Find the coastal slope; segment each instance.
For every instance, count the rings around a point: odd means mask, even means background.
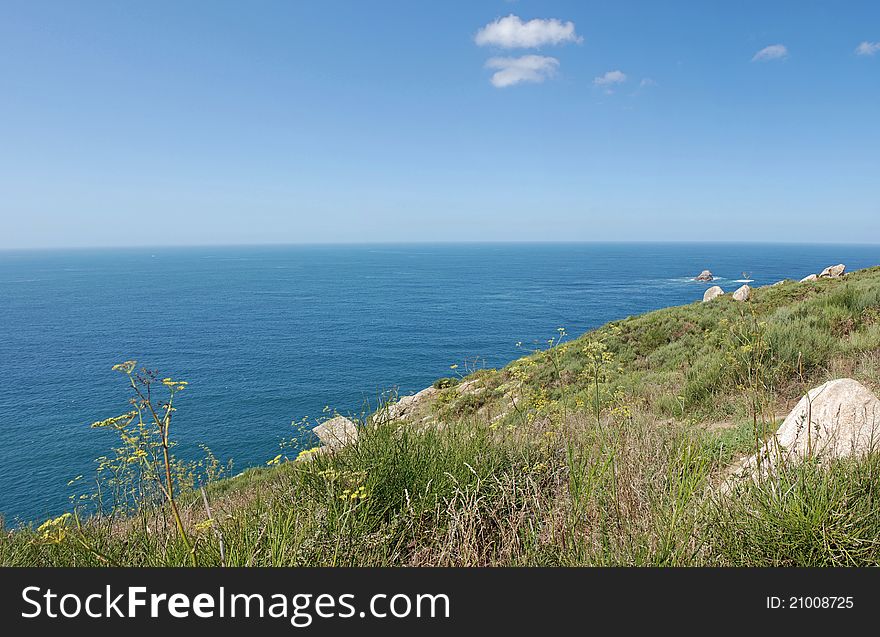
[[[463,370],[463,375],[442,379],[415,397],[391,400],[363,420],[345,444],[277,458],[277,465],[210,484],[203,498],[197,491],[180,495],[181,514],[194,548],[182,541],[163,507],[145,507],[132,515],[59,523],[62,533],[47,539],[36,529],[9,530],[0,541],[0,562],[18,565],[183,565],[559,565],[863,565],[880,563],[880,516],[875,515],[880,459],[874,452],[823,463],[804,461],[782,467],[768,480],[746,481],[732,498],[721,486],[735,465],[761,448],[808,390],[834,379],[849,377],[875,393],[880,387],[880,267],[840,276],[753,289],[744,302],[728,295],[619,320],[573,339],[561,327],[542,347],[500,369]],[[703,289],[695,284],[695,301]]]

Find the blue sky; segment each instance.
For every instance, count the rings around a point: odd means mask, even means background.
[[[880,241],[880,40],[880,2],[564,2],[558,1],[366,2],[47,2],[3,2],[0,12],[0,248],[190,244],[479,240],[643,240]]]

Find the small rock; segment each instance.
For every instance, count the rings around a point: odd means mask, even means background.
[[[695,280],[700,281],[714,281],[714,276],[710,270],[703,270],[696,278]]]
[[[732,295],[734,300],[742,302],[750,300],[751,288],[746,284],[736,290]]]
[[[337,416],[315,427],[313,431],[324,445],[332,450],[341,448],[356,441],[358,434],[358,427],[354,422],[342,416]]]
[[[786,280],[781,280],[777,282],[772,284],[771,287],[776,287],[784,284],[788,281]]]
[[[846,268],[845,264],[837,264],[839,265],[830,266],[824,269],[818,276],[818,278],[838,278],[843,275]]]
[[[812,282],[817,280],[818,276],[816,274],[812,274],[807,276],[800,280],[801,283],[808,282]]]
[[[705,294],[704,292],[703,303],[708,302],[724,294],[723,289],[719,286],[713,286],[706,290]]]

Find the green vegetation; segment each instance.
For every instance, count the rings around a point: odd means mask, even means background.
[[[445,377],[436,380],[432,386],[436,389],[446,389],[454,386],[459,383],[460,379],[452,377]]]
[[[35,528],[8,530],[0,540],[0,563],[15,565],[575,565],[876,565],[880,563],[879,456],[843,460],[821,467],[809,461],[782,469],[774,479],[744,483],[725,496],[716,489],[738,459],[753,452],[806,390],[834,377],[853,377],[876,391],[880,358],[880,267],[837,279],[756,289],[747,304],[725,297],[620,320],[570,341],[562,328],[546,347],[499,370],[478,370],[460,380],[442,379],[433,385],[437,392],[407,421],[378,420],[364,424],[357,442],[334,454],[312,453],[308,461],[286,462],[209,483],[203,492],[175,477],[146,475],[144,481],[166,485],[137,508],[84,518],[74,512]]]

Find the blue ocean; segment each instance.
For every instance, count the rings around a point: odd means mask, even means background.
[[[799,278],[841,261],[851,270],[880,264],[880,246],[733,244],[422,244],[400,245],[166,248],[80,251],[0,251],[0,511],[8,524],[45,519],[68,508],[68,479],[94,473],[94,458],[106,452],[113,440],[108,432],[88,428],[93,421],[121,413],[128,406],[125,379],[111,365],[129,359],[191,384],[178,398],[175,428],[183,456],[205,443],[222,459],[233,459],[235,471],[264,463],[277,454],[279,441],[294,434],[291,421],[320,419],[329,409],[357,415],[389,389],[410,394],[451,373],[450,365],[500,366],[543,344],[562,326],[573,336],[613,319],[701,299],[706,286],[691,279],[708,267],[728,292],[745,280],[761,286],[785,278]]]

